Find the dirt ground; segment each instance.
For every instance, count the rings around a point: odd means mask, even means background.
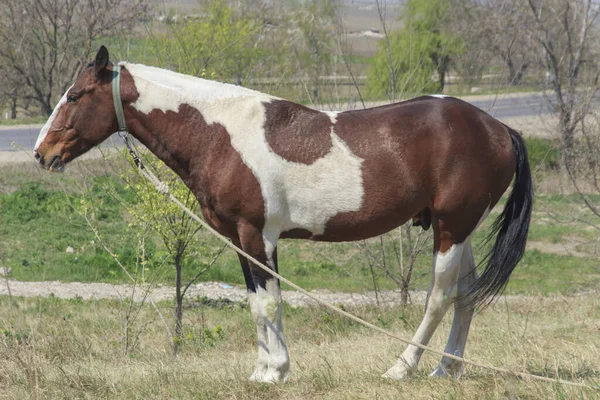
[[[83,299],[121,299],[130,298],[134,286],[122,284],[92,283],[81,283],[77,282],[69,283],[55,281],[47,282],[21,282],[2,278],[0,282],[0,295],[9,295],[31,297],[39,296],[46,297],[55,296],[59,298],[66,299],[79,297]],[[379,300],[379,305],[400,304],[400,291],[381,291],[376,296],[374,292],[358,293],[338,293],[321,289],[311,292],[318,298],[333,304],[341,304],[345,306],[376,305]],[[186,295],[188,299],[192,300],[205,297],[211,300],[224,299],[235,302],[245,301],[247,292],[244,288],[217,282],[204,282],[191,286]],[[293,291],[283,291],[283,299],[292,306],[312,306],[317,305],[315,301],[300,293]],[[174,295],[174,287],[160,285],[150,288],[149,292],[155,301],[172,300]],[[423,304],[425,299],[425,292],[411,292],[412,303]],[[148,290],[137,286],[134,292],[134,299],[139,302],[145,297]]]

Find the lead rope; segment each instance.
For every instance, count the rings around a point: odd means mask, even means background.
[[[166,195],[190,217],[236,252],[243,256],[264,271],[323,306],[360,324],[404,343],[441,356],[480,368],[487,369],[504,374],[547,382],[595,390],[600,390],[600,386],[591,386],[583,383],[545,377],[484,364],[438,350],[426,345],[406,339],[391,332],[366,321],[319,298],[274,271],[232,243],[229,239],[218,232],[183,204],[170,192],[167,184],[163,182],[151,171],[145,167],[142,160],[138,156],[126,127],[122,106],[120,110],[116,109],[117,103],[115,99],[115,107],[119,121],[119,135],[123,140],[138,170],[147,180],[153,184],[158,192]],[[120,73],[116,72],[113,83],[113,99],[118,97],[120,105],[120,94],[119,86],[114,81],[120,81]]]

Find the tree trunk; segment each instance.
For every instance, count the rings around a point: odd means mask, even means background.
[[[401,303],[402,305],[406,305],[409,304],[409,282],[405,281],[404,281],[402,286],[401,289]]]
[[[570,112],[562,110],[560,114],[560,118],[559,127],[562,141],[561,152],[563,164],[565,167],[573,172],[572,168],[571,170],[573,159],[574,137],[575,126],[572,125]]]
[[[508,84],[512,86],[517,86],[521,84],[523,76],[525,71],[528,67],[528,63],[523,63],[517,68],[514,63],[511,57],[509,56],[505,58],[509,74],[508,80],[509,78]]]
[[[17,97],[11,97],[11,119],[16,119],[17,117],[17,106],[18,102]]]
[[[175,321],[175,330],[174,328],[175,335],[173,348],[176,355],[178,347],[182,337],[182,309],[183,297],[181,291],[181,275],[182,271],[181,260],[181,256],[177,255],[175,258],[176,278],[176,298]]]

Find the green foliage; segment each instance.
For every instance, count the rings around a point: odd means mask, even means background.
[[[263,21],[256,17],[239,15],[225,0],[211,0],[200,19],[190,19],[182,23],[171,26],[169,34],[155,38],[154,43],[154,50],[161,66],[174,69],[181,73],[225,81],[231,81],[239,85],[244,83],[252,71],[266,56],[265,50],[259,46],[262,39],[261,33]]]
[[[5,328],[1,328],[0,331],[0,338],[4,344],[8,345],[12,344],[21,345],[25,345],[30,344],[30,337],[27,333],[19,332],[15,332]]]
[[[61,198],[61,194],[55,192],[51,192],[43,188],[40,183],[27,183],[11,194],[0,199],[0,210],[2,211],[4,223],[22,223],[42,218],[46,215],[54,213],[60,209],[64,209],[65,205]]]
[[[560,166],[560,150],[550,139],[534,138],[529,137],[525,139],[528,152],[528,156],[530,165],[533,170],[539,169],[541,168],[547,170],[558,170]]]
[[[405,11],[402,18],[404,25],[402,31],[390,32],[388,39],[382,39],[379,44],[379,49],[373,61],[373,65],[368,75],[368,84],[371,95],[385,95],[394,100],[406,94],[411,96],[416,94],[441,92],[444,88],[445,76],[449,68],[453,55],[461,52],[462,44],[460,39],[444,31],[447,20],[446,12],[450,5],[449,0],[408,0],[405,6]]]
[[[99,243],[79,214],[72,211],[82,203],[101,218],[93,219],[107,245],[125,265],[134,266],[137,260],[139,224],[133,220],[129,210],[141,206],[137,193],[118,175],[103,175],[86,178],[87,185],[68,185],[73,191],[69,193],[53,191],[58,187],[55,175],[48,181],[35,170],[29,176],[24,169],[6,169],[3,183],[12,182],[11,194],[0,194],[0,238],[6,267],[12,269],[11,278],[23,281],[58,280],[69,282],[129,282],[128,278]],[[279,242],[280,270],[283,275],[309,290],[323,288],[333,291],[360,292],[372,289],[372,279],[368,271],[366,258],[358,255],[354,243],[322,243],[297,240],[283,240]],[[598,282],[598,266],[586,258],[528,250],[523,263],[518,266],[508,287],[509,293],[567,293]],[[537,195],[535,206],[537,210],[530,231],[530,240],[556,246],[560,251],[571,237],[582,241],[574,250],[593,256],[596,234],[580,221],[593,221],[593,213],[581,209],[578,195]],[[175,272],[171,265],[164,264],[169,254],[157,231],[148,230],[143,249],[146,260],[144,267],[149,277],[157,283],[173,285]],[[189,251],[197,253],[183,261],[182,281],[186,282],[205,266],[221,243],[206,232],[201,231]],[[200,281],[219,281],[243,286],[244,280],[236,253],[226,251],[213,267],[200,277]],[[431,255],[429,250],[418,257],[412,289],[425,291],[429,286]],[[486,250],[478,247],[495,217],[493,213],[473,237],[476,260],[480,260]],[[528,140],[532,166],[539,165],[532,150],[537,144],[551,146],[548,141]],[[380,289],[394,289],[395,284],[378,272],[377,278]],[[134,186],[142,182],[134,169],[127,165]],[[547,209],[551,215],[566,215],[563,221],[549,221],[544,213]],[[393,262],[394,250],[386,241],[385,253],[389,262]],[[76,172],[77,164],[73,166],[61,179],[70,179],[70,175]],[[76,187],[87,186],[86,194],[77,193]],[[106,193],[117,193],[120,200],[109,199]],[[65,253],[67,246],[74,247],[74,253]],[[590,201],[599,202],[599,196],[590,196]],[[373,250],[378,252],[379,244],[373,243]],[[112,160],[111,165],[119,166],[119,160]],[[95,163],[90,161],[86,166],[86,171]],[[21,203],[28,204],[24,213]],[[155,190],[151,185],[148,190],[154,194]]]
[[[321,99],[321,77],[330,74],[334,66],[335,41],[336,17],[339,12],[339,4],[330,0],[310,0],[296,4],[296,22],[304,40],[304,49],[295,49],[301,71],[305,72],[309,81],[311,103],[319,103]]]
[[[135,194],[136,202],[131,205],[128,210],[132,218],[129,226],[138,232],[143,234],[148,227],[158,233],[168,252],[176,264],[184,260],[190,251],[202,252],[203,248],[197,240],[196,233],[200,228],[198,224],[191,220],[187,214],[166,196],[158,192],[154,186],[144,178],[133,168],[128,168],[122,171],[122,177],[132,189]],[[159,172],[160,179],[168,185],[170,193],[182,201],[184,205],[196,213],[200,212],[198,203],[191,192],[172,170],[168,168],[159,160],[153,156],[147,154],[144,162],[146,167]]]

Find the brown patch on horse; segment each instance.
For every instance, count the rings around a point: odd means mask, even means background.
[[[309,165],[328,154],[332,146],[331,135],[332,122],[328,115],[285,100],[276,100],[269,103],[263,103],[266,111],[265,138],[272,151],[287,161]]]
[[[406,102],[338,115],[335,132],[359,158],[363,158],[363,173],[364,193],[363,206],[359,211],[341,213],[329,220],[324,234],[312,239],[330,241],[359,240],[385,233],[416,216],[420,222],[426,222],[423,210],[428,209],[430,223],[435,224],[446,243],[461,243],[472,232],[486,208],[495,204],[511,181],[515,166],[511,140],[505,128],[491,116],[460,100],[423,97]],[[493,135],[480,133],[491,131],[499,134]],[[451,237],[446,237],[445,232],[452,232]]]
[[[421,124],[419,114],[423,114],[425,108],[417,104],[412,105],[408,102],[398,104],[338,114],[335,132],[347,145],[356,156],[363,159],[362,170],[364,195],[362,208],[358,211],[341,213],[329,220],[324,234],[314,238],[315,240],[334,241],[360,240],[385,233],[405,222],[425,208],[430,206],[433,195],[430,190],[431,177],[427,169],[430,162],[429,155],[435,146],[435,139],[430,132],[419,132],[417,128]]]
[[[176,112],[170,110],[166,112],[156,109],[147,114],[138,111],[129,105],[137,100],[139,95],[130,74],[123,69],[122,89],[126,116],[131,130],[140,141],[180,176],[200,203],[203,216],[210,225],[221,233],[231,238],[237,238],[239,224],[251,224],[261,230],[264,225],[264,202],[260,186],[255,176],[231,144],[230,136],[225,127],[217,123],[208,125],[198,109],[183,103]]]

